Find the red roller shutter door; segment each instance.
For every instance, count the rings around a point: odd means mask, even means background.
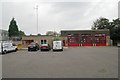
[[[82,46],[93,46],[93,38],[92,34],[82,34]]]
[[[68,40],[68,46],[79,46],[79,44],[76,39],[77,39],[78,36],[77,36],[73,34],[74,35],[69,35],[67,36]]]
[[[106,35],[104,34],[96,34],[95,38],[96,46],[106,46]]]

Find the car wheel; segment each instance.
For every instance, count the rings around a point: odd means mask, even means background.
[[[37,47],[35,51],[39,50],[38,49]]]
[[[30,49],[27,50],[30,51]]]

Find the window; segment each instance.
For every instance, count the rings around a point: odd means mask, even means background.
[[[43,44],[43,40],[41,40],[41,44]]]
[[[47,42],[48,41],[44,40],[44,44],[47,44]]]
[[[70,44],[75,43],[75,40],[73,36],[69,36],[68,39],[68,43],[72,43]]]
[[[47,40],[41,40],[41,44],[47,44]]]
[[[15,46],[17,45],[13,43],[12,45]]]

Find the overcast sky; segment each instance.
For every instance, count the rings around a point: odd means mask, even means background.
[[[111,22],[113,18],[114,19],[118,18],[118,1],[120,0],[85,0],[87,1],[79,0],[61,0],[63,1],[58,0],[54,1],[56,0],[47,1],[49,0],[42,1],[32,0],[27,1],[19,0],[2,0],[2,3],[0,3],[0,7],[2,7],[0,11],[0,13],[2,13],[2,15],[0,15],[0,17],[3,17],[0,19],[1,23],[0,26],[2,26],[2,29],[8,30],[10,21],[11,20],[13,16],[17,22],[17,24],[19,28],[19,30],[23,30],[26,34],[35,34],[37,33],[36,20],[36,12],[35,7],[36,3],[39,7],[38,8],[38,33],[43,34],[44,34],[48,31],[54,31],[54,30],[58,32],[61,30],[75,30],[77,29],[82,30],[86,30],[91,29],[92,24],[96,19],[100,17],[104,17],[110,19]]]

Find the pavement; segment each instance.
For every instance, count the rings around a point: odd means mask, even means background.
[[[20,50],[16,52],[9,53],[5,55],[2,55],[2,77],[5,78],[118,78],[118,47],[67,47],[69,48],[65,48],[63,52],[53,52],[52,50],[50,51],[42,51],[44,52],[39,51],[33,52],[35,51],[29,52],[24,49],[25,50]]]

